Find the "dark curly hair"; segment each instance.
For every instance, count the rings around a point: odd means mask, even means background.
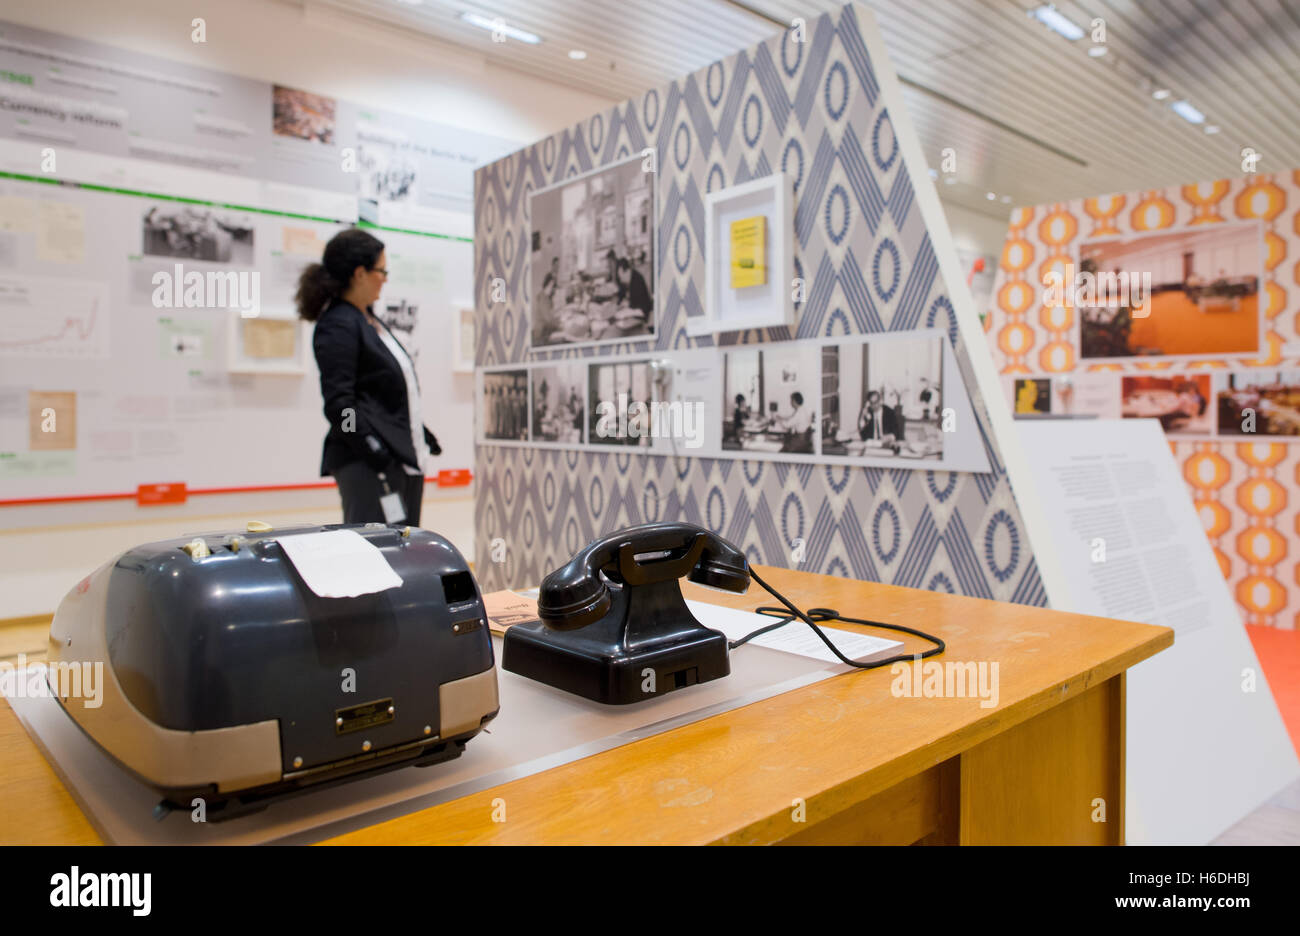
[[[310,263],[300,274],[295,300],[299,316],[308,321],[315,321],[330,303],[342,296],[351,282],[354,271],[359,265],[368,270],[373,269],[385,247],[384,243],[369,233],[358,228],[350,228],[335,235],[325,246],[321,263]]]

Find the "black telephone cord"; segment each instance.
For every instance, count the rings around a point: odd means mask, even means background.
[[[750,577],[786,607],[765,606],[757,608],[755,613],[783,618],[776,622],[758,629],[735,641],[729,642],[729,649],[734,650],[756,637],[784,626],[797,619],[807,623],[837,658],[846,664],[859,669],[872,669],[903,661],[926,658],[943,652],[947,646],[942,639],[919,630],[901,625],[843,616],[837,610],[826,608],[811,608],[806,613],[802,611],[762,579],[751,567],[749,571]],[[850,659],[841,652],[815,621],[841,621],[907,633],[932,642],[935,646],[918,655],[909,653],[900,654],[881,660],[865,663]]]

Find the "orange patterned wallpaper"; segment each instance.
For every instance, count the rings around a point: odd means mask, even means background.
[[[1048,377],[1080,371],[1115,371],[1127,374],[1197,370],[1300,367],[1300,169],[1287,174],[1263,174],[1016,209],[1011,218],[984,327],[1008,392],[1014,377]],[[1045,304],[1044,275],[1078,261],[1078,246],[1089,240],[1251,219],[1264,222],[1263,274],[1257,299],[1265,331],[1260,353],[1248,357],[1224,356],[1195,360],[1150,358],[1096,363],[1080,360],[1078,309]],[[1216,556],[1247,623],[1300,630],[1300,437],[1294,441],[1171,438],[1171,445]]]

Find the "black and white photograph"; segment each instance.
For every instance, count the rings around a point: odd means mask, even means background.
[[[639,155],[531,195],[531,279],[532,315],[531,336],[533,348],[618,341],[655,335],[654,173],[645,171]]]
[[[419,304],[398,298],[381,300],[374,311],[377,317],[383,321],[410,356],[413,362],[418,363],[419,349],[416,335],[418,323]]]
[[[151,256],[232,264],[242,266],[252,266],[254,258],[254,229],[249,219],[233,214],[219,213],[202,205],[157,204],[147,209],[142,217],[142,253]]]
[[[414,161],[396,145],[369,144],[362,142],[357,149],[357,164],[359,179],[358,211],[362,219],[375,224],[380,223],[379,210],[380,203],[413,203],[417,196],[417,169]]]
[[[582,444],[585,421],[585,366],[581,363],[561,363],[551,366],[537,367],[530,370],[532,385],[532,441],[539,442]]]
[[[529,441],[528,406],[528,371],[524,369],[506,371],[484,372],[483,377],[483,398],[482,403],[483,435],[485,439],[520,441]]]
[[[411,199],[415,196],[417,172],[414,162],[394,146],[387,147],[361,145],[358,149],[358,167],[360,178],[360,198],[380,201],[397,202]]]
[[[648,447],[652,445],[652,407],[654,403],[651,366],[647,362],[611,363],[589,364],[589,428],[587,442],[594,445],[618,445]]]
[[[817,399],[818,348],[788,343],[789,347],[747,348],[731,350],[723,354],[723,381],[722,446],[723,450],[814,455]]]
[[[822,406],[821,441],[823,455],[893,457],[939,461],[943,453],[942,409],[942,337],[928,336],[922,338],[825,345],[822,349]]]

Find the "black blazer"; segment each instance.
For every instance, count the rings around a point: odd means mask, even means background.
[[[882,435],[894,435],[896,439],[901,441],[902,433],[899,416],[893,408],[882,405],[880,411]],[[858,428],[860,439],[864,440],[870,440],[874,438],[874,423],[869,410],[864,409],[860,414]]]
[[[644,277],[633,268],[628,284],[618,283],[618,302],[626,302],[630,308],[641,310],[649,315],[653,308],[653,301]]]
[[[395,461],[418,468],[418,460],[413,445],[405,380],[400,366],[362,311],[340,299],[323,312],[314,326],[313,347],[320,377],[325,416],[331,425],[323,444],[321,475],[329,475],[344,464],[360,460],[381,472],[391,467]],[[436,439],[426,427],[422,427],[426,443],[435,456],[441,452]]]

